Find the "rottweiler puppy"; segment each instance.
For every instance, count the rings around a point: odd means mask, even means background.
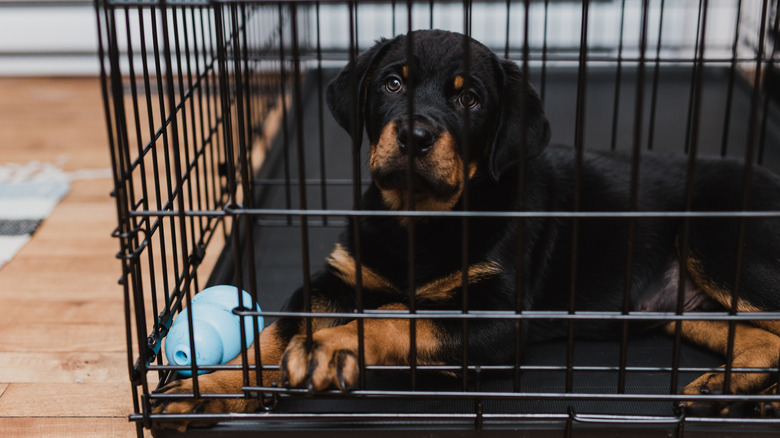
[[[747,218],[699,217],[688,218],[656,216],[631,220],[606,216],[565,218],[548,215],[524,218],[444,215],[424,217],[366,216],[348,225],[323,269],[312,277],[309,303],[302,288],[294,292],[285,309],[292,312],[351,313],[357,308],[356,284],[360,284],[364,309],[408,312],[413,292],[416,310],[473,310],[490,311],[539,310],[683,312],[736,310],[740,312],[780,311],[780,220],[776,217]],[[455,33],[426,29],[379,42],[345,67],[327,88],[327,101],[335,118],[359,143],[365,129],[370,145],[369,164],[372,182],[362,197],[363,210],[511,212],[623,212],[631,210],[631,156],[618,153],[585,152],[578,170],[573,149],[549,146],[550,128],[539,97],[513,61],[500,59],[481,43]],[[519,345],[515,321],[496,318],[470,320],[465,343],[460,319],[421,319],[416,321],[414,345],[410,341],[410,323],[408,319],[372,318],[362,321],[365,365],[408,365],[412,356],[418,365],[460,364],[465,347],[472,364],[511,364],[524,342],[539,342],[567,335],[567,324],[548,320],[523,320]],[[688,158],[642,153],[635,212],[697,211],[780,211],[780,178],[756,167],[751,181],[745,181],[743,163],[727,159],[700,159],[696,164],[692,197],[687,199]],[[312,340],[308,343],[306,319],[285,316],[263,330],[259,340],[263,365],[280,365],[280,371],[264,371],[264,386],[274,382],[292,388],[351,390],[359,381],[358,322],[354,318],[310,318]],[[737,322],[733,334],[733,367],[777,367],[780,350],[780,321]],[[205,398],[156,401],[156,413],[213,412],[245,412],[257,409],[260,401],[250,398]],[[728,322],[693,320],[679,323],[682,337],[726,356],[729,334]],[[733,372],[727,389],[731,393],[776,393],[776,373]],[[199,377],[201,393],[241,393],[242,372],[220,371]],[[622,322],[607,319],[575,322],[577,337],[604,339],[621,332]],[[724,392],[724,373],[708,372],[685,387],[684,395]],[[407,227],[414,225],[414,279],[409,279]],[[168,393],[192,393],[191,380],[177,380],[162,390]],[[634,234],[630,284],[627,280],[630,230]],[[673,334],[678,324],[662,320],[654,324]],[[632,332],[649,329],[652,323],[633,323]],[[743,204],[743,186],[750,183],[747,202]],[[761,405],[766,412],[779,407],[777,403]],[[254,348],[248,348],[248,359],[255,364]],[[355,260],[359,241],[360,265]]]

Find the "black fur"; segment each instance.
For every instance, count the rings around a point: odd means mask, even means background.
[[[571,212],[575,201],[575,153],[570,148],[547,146],[550,136],[541,101],[513,62],[498,59],[489,49],[470,39],[469,85],[479,96],[479,107],[464,114],[450,85],[454,75],[464,73],[463,35],[439,31],[418,31],[411,34],[415,57],[407,58],[408,35],[381,41],[342,71],[328,88],[328,103],[338,123],[353,135],[362,136],[364,125],[370,142],[375,145],[385,124],[408,117],[408,97],[389,96],[381,90],[387,75],[409,62],[414,92],[415,119],[451,134],[462,152],[478,165],[467,187],[470,211],[516,211],[522,207],[526,211]],[[577,242],[573,242],[574,219],[532,217],[523,221],[523,260],[518,264],[519,219],[469,218],[467,243],[461,241],[463,221],[459,218],[429,218],[415,222],[416,287],[462,270],[461,250],[466,243],[469,265],[492,260],[501,265],[501,273],[468,286],[468,307],[472,310],[515,310],[518,290],[522,291],[524,310],[568,310],[572,281],[576,290],[576,310],[619,311],[623,308],[628,252],[629,219],[622,218],[579,218]],[[630,310],[675,311],[677,301],[676,270],[680,265],[680,240],[683,218],[636,218]],[[406,224],[394,217],[362,217],[359,222],[362,264],[393,283],[394,290],[364,290],[365,308],[409,302]],[[769,311],[780,311],[780,220],[774,218],[746,219],[739,297],[754,307]],[[580,189],[580,211],[615,212],[629,211],[631,171],[630,157],[621,153],[584,153]],[[734,290],[739,219],[691,219],[688,257],[699,261],[710,281],[727,290]],[[642,152],[637,211],[685,211],[687,158]],[[742,209],[743,163],[724,159],[700,159],[695,168],[694,211],[736,211]],[[514,324],[499,320],[480,320],[469,323],[469,360],[479,364],[508,363],[514,356]],[[312,294],[317,300],[330,302],[331,309],[351,313],[356,306],[354,289],[338,278],[332,267],[327,267],[312,279]],[[780,210],[780,178],[757,167],[753,177],[748,210]],[[443,334],[438,360],[457,364],[462,356],[461,321],[436,321]],[[566,324],[537,321],[522,330],[528,342],[537,342],[565,334]],[[577,322],[577,336],[605,339],[620,333],[614,321]],[[418,309],[461,309],[463,289],[458,287],[439,300],[418,299]],[[697,286],[686,301],[686,312],[720,307]],[[373,183],[363,195],[363,210],[388,210],[379,187]],[[281,319],[280,327],[287,340],[299,330],[299,320]],[[349,225],[340,244],[353,254],[356,240]],[[299,289],[289,302],[287,310],[304,310],[303,293]],[[518,175],[524,175],[524,196],[518,196]],[[517,267],[522,266],[523,285],[516,285]],[[452,210],[463,209],[462,195]]]

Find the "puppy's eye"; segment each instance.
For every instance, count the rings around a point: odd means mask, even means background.
[[[391,77],[393,78],[388,79],[385,85],[386,90],[391,93],[396,93],[400,91],[402,87],[402,82],[396,77]]]
[[[463,106],[470,109],[475,107],[479,102],[477,95],[471,91],[466,91],[460,95],[458,99],[459,103]]]

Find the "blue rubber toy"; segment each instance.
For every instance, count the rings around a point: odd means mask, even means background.
[[[165,341],[165,354],[169,364],[191,366],[192,358],[187,318],[187,310],[192,310],[193,327],[197,366],[226,364],[241,352],[240,317],[232,313],[233,309],[240,306],[236,286],[220,285],[205,289],[193,297],[189,307],[182,310],[172,324]],[[244,320],[247,346],[252,344],[255,338],[252,317],[245,315]],[[250,294],[243,290],[243,307],[250,308],[252,301]],[[179,370],[178,373],[185,376],[191,376],[191,370]],[[264,322],[262,317],[258,317],[258,329],[262,330]],[[199,370],[198,375],[210,372],[205,370]],[[255,310],[260,311],[259,305],[255,305]]]

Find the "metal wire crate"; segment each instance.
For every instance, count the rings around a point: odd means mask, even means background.
[[[153,390],[172,380],[183,367],[167,365],[159,350],[174,318],[198,291],[211,284],[232,284],[250,292],[265,311],[242,313],[277,318],[284,299],[321,264],[348,218],[382,213],[360,209],[360,194],[369,182],[364,157],[324,110],[324,86],[346,62],[377,39],[420,28],[441,28],[466,33],[527,68],[545,103],[553,130],[553,142],[574,145],[576,150],[623,149],[735,156],[780,172],[776,47],[779,2],[772,0],[628,0],[480,2],[381,2],[96,0],[102,82],[114,175],[118,218],[117,237],[126,307],[128,362],[138,435],[158,417],[152,414]],[[178,418],[222,420],[219,426],[190,433],[287,433],[396,434],[400,430],[423,435],[448,432],[565,436],[601,436],[606,432],[631,436],[777,434],[780,420],[763,418],[688,418],[672,409],[680,388],[703,372],[717,369],[724,360],[674,339],[654,335],[600,342],[578,340],[573,335],[556,343],[528,347],[521,362],[485,368],[464,363],[439,367],[363,367],[367,380],[352,393],[322,393],[245,384],[243,396],[266,395],[263,411],[252,414],[195,414]],[[737,321],[752,318],[744,314],[650,314],[611,312],[518,312],[409,313],[396,318],[544,319],[566,324],[592,319],[679,321],[704,318]],[[574,221],[597,212],[517,212],[509,215],[520,218],[546,214]],[[711,400],[765,401],[768,396],[712,395]],[[615,216],[627,221],[651,216],[628,210]],[[389,316],[362,309],[351,317],[363,319]],[[461,372],[462,381],[439,377],[442,370]],[[659,212],[687,220],[703,213]],[[762,314],[761,319],[780,320],[780,313]],[[244,376],[264,370],[245,365]],[[743,212],[734,217],[751,218],[759,213]],[[450,212],[459,218],[474,213]]]

